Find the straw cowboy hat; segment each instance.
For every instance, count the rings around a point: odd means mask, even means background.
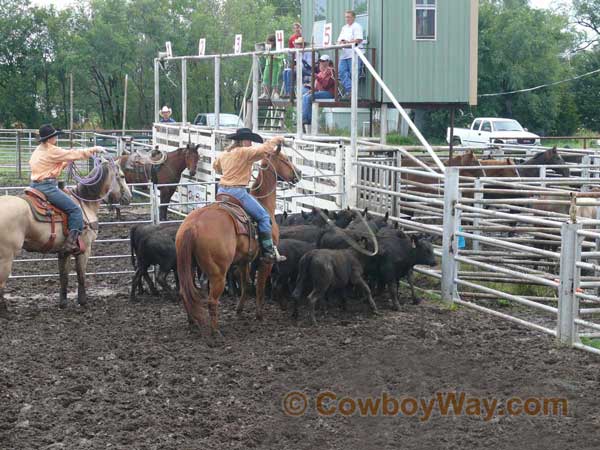
[[[251,129],[247,128],[239,128],[235,133],[227,135],[227,139],[230,139],[236,141],[250,140],[250,141],[258,143],[264,143],[263,139],[259,134],[253,133]]]
[[[54,127],[50,124],[45,124],[40,127],[38,132],[39,136],[38,141],[40,142],[44,142],[52,137],[59,135],[62,131],[63,130],[58,129],[54,129]]]
[[[172,112],[171,107],[170,109],[167,105],[163,106],[160,112],[163,113],[167,113],[171,114]]]

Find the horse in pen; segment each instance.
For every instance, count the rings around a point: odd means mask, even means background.
[[[66,223],[59,210],[55,209],[49,212],[45,197],[40,197],[41,193],[29,191],[25,196],[4,196],[0,198],[0,209],[4,212],[0,218],[0,227],[4,231],[0,236],[0,316],[7,316],[8,312],[3,293],[12,268],[13,261],[22,248],[30,252],[57,253],[65,241]],[[91,254],[92,244],[98,236],[98,214],[101,202],[128,204],[131,200],[131,193],[119,168],[111,159],[100,163],[94,169],[96,176],[90,176],[96,180],[91,184],[78,183],[75,188],[67,192],[83,210],[85,228],[81,236],[85,251],[75,257],[78,282],[78,303],[83,306],[87,303],[85,276],[88,259]],[[58,253],[58,263],[60,278],[60,295],[59,306],[67,307],[67,293],[70,264],[70,254]],[[36,204],[42,204],[45,211],[41,212]],[[29,201],[28,197],[37,197]]]

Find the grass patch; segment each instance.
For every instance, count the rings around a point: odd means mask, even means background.
[[[581,342],[585,345],[598,349],[600,349],[600,338],[581,337]]]

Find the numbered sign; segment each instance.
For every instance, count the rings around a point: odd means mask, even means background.
[[[284,31],[282,30],[276,30],[276,50],[279,51],[284,49],[285,48],[284,35]]]
[[[242,51],[242,36],[241,34],[237,34],[235,35],[234,52],[236,54],[240,54]]]
[[[170,41],[167,41],[166,44],[166,49],[167,57],[171,58],[172,56],[172,46]]]
[[[207,39],[203,38],[199,40],[198,53],[199,56],[204,56],[205,54],[205,48],[206,40]]]
[[[324,25],[323,32],[323,46],[328,46],[332,45],[332,34],[333,32],[332,23],[327,23]]]

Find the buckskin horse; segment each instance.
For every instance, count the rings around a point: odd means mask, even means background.
[[[183,171],[187,168],[191,177],[195,176],[199,159],[198,148],[201,146],[188,143],[186,146],[167,153],[166,159],[163,163],[154,165],[149,163],[145,164],[134,163],[130,161],[131,155],[124,155],[117,159],[117,161],[124,173],[127,183],[146,183],[151,182],[155,184],[170,184],[179,183]],[[161,205],[159,215],[160,220],[163,221],[167,219],[168,205],[178,186],[164,186],[159,188]]]
[[[246,300],[249,265],[258,255],[259,249],[256,239],[249,237],[253,233],[248,230],[247,235],[240,234],[234,217],[222,203],[218,202],[190,212],[180,227],[176,237],[177,267],[180,284],[180,292],[190,325],[195,324],[206,337],[210,333],[212,340],[222,337],[218,327],[218,303],[226,282],[226,278],[229,268],[234,265],[239,268],[241,293],[237,308],[237,315],[241,314]],[[279,151],[260,162],[260,169],[257,177],[251,188],[251,193],[269,212],[273,226],[273,239],[276,244],[279,239],[279,229],[274,218],[277,180],[293,183],[299,182],[300,172],[284,154]],[[261,261],[257,272],[256,291],[256,319],[262,321],[266,281],[271,273],[272,265]],[[199,291],[194,284],[194,265],[209,279],[208,299],[202,299]]]
[[[11,271],[14,258],[23,249],[31,252],[58,253],[62,246],[65,238],[64,228],[66,223],[60,215],[56,216],[56,220],[46,217],[44,222],[38,221],[26,196],[1,196],[0,201],[0,210],[4,212],[0,216],[0,278],[0,317],[8,318],[8,310],[4,297],[4,290]],[[111,161],[104,161],[95,168],[101,172],[94,183],[89,185],[78,184],[75,189],[66,192],[82,207],[85,225],[81,238],[86,250],[75,257],[78,282],[78,303],[83,306],[87,303],[85,277],[88,259],[91,253],[91,245],[97,237],[98,213],[101,201],[105,200],[109,203],[121,202],[126,205],[131,199],[131,194],[118,167]],[[59,253],[58,262],[60,277],[60,294],[59,307],[67,307],[67,292],[70,267],[70,255]],[[46,215],[47,204],[42,203],[42,215]]]

